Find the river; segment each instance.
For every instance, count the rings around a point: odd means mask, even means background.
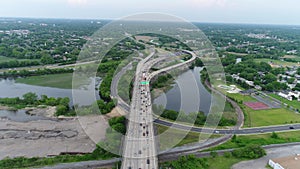
[[[188,70],[176,78],[175,81],[176,82],[171,89],[164,94],[161,95],[155,99],[154,100],[154,104],[158,105],[162,105],[167,109],[178,111],[182,110],[186,113],[195,112],[195,108],[199,111],[203,112],[208,115],[210,109],[211,103],[211,95],[204,86],[201,81],[200,76],[200,71],[203,69],[200,67],[196,67],[192,70]],[[191,103],[195,102],[195,98],[199,100],[198,106],[200,106],[198,108],[193,106],[198,104],[193,104]],[[197,94],[197,90],[194,89],[195,85],[197,85],[198,86],[199,94]],[[195,83],[197,84],[192,84]],[[183,91],[185,92],[180,92]]]
[[[20,83],[16,83],[14,79],[0,79],[0,98],[6,98],[21,97],[26,93],[31,92],[35,93],[39,96],[43,95],[47,95],[49,97],[56,97],[54,98],[63,97],[69,97],[70,99],[70,106],[73,106],[72,89],[64,89],[49,87],[30,85]],[[0,118],[6,118],[10,119],[14,121],[26,121],[37,120],[42,119],[42,117],[36,116],[31,116],[27,114],[24,110],[13,111],[5,110],[0,110]],[[95,86],[99,86],[101,80],[97,79],[94,78],[89,85],[84,86],[84,89],[77,89],[73,89],[75,90],[84,96],[86,96],[88,92],[85,89],[91,90],[95,90],[95,95],[97,100],[98,99],[100,99],[98,92],[95,88]],[[79,105],[90,105],[95,99],[96,98],[88,97],[86,98],[80,98],[76,100]]]
[[[201,82],[200,75],[201,67],[196,67],[192,70],[189,70],[180,75],[176,78],[176,82],[170,90],[164,94],[161,95],[154,100],[154,104],[163,105],[167,109],[169,109],[177,111],[181,110],[187,113],[191,112],[195,112],[195,110],[204,112],[206,114],[208,113],[210,108],[211,102],[211,95],[206,89]],[[16,83],[14,79],[0,79],[0,91],[1,89],[0,98],[10,97],[8,98],[17,97],[21,97],[26,93],[33,92],[40,96],[41,95],[46,95],[50,97],[69,97],[71,102],[70,105],[73,106],[72,89],[62,89],[50,87],[46,87],[30,85],[20,83]],[[12,119],[16,121],[21,121],[36,120],[40,119],[42,117],[36,117],[28,115],[23,111],[14,111],[0,110],[0,117],[4,118],[6,117]],[[83,98],[82,101],[80,100],[81,105],[87,105],[91,103],[94,99],[90,98]],[[198,105],[193,103],[196,99],[192,97],[199,97],[200,103],[198,103],[199,107],[197,108],[193,107],[193,105]],[[196,91],[193,85],[192,81],[197,82],[194,85],[197,85],[199,90],[199,94],[195,94],[197,90]],[[95,94],[99,100],[100,99],[99,95]],[[85,90],[82,90],[83,94],[84,95]],[[91,84],[89,87],[94,88]]]

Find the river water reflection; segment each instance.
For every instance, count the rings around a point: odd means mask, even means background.
[[[16,83],[14,79],[0,79],[0,98],[8,98],[21,97],[26,93],[31,92],[35,93],[39,96],[43,95],[47,95],[49,97],[56,97],[54,98],[63,97],[69,97],[70,99],[70,106],[73,106],[72,89],[64,89],[49,87],[30,85],[20,83]],[[14,111],[4,110],[0,110],[0,118],[6,118],[10,119],[14,121],[27,121],[43,119],[43,117],[35,116],[31,116],[27,114],[26,114],[25,110]],[[94,102],[95,98],[100,100],[100,97],[97,90],[96,91],[95,88],[95,83],[98,87],[100,79],[93,80],[92,79],[90,85],[85,86],[86,89],[91,90],[95,90],[95,91],[95,94],[89,97],[85,98],[80,98],[78,102],[81,103],[78,105],[89,105]],[[85,93],[92,93],[82,89],[83,90],[75,89],[78,91],[84,96],[88,95]]]
[[[183,111],[187,113],[193,112],[194,109],[188,106],[184,106],[181,109],[181,105],[188,105],[192,101],[188,99],[181,100],[181,97],[180,86],[185,86],[185,89],[191,90],[189,92],[197,91],[192,87],[188,88],[191,84],[192,83],[191,74],[193,75],[192,77],[196,80],[199,91],[200,102],[198,110],[207,114],[209,113],[211,102],[211,95],[204,86],[201,81],[200,76],[200,71],[203,69],[200,67],[196,67],[192,70],[189,70],[182,74],[177,77],[176,80],[177,83],[173,85],[172,89],[171,89],[165,94],[160,95],[160,96],[155,99],[154,100],[154,104],[158,105],[162,105],[167,109],[178,111],[182,110]]]

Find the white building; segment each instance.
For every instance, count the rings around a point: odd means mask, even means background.
[[[286,169],[284,168],[280,165],[281,164],[276,163],[270,159],[268,163],[271,168],[276,169]]]
[[[292,97],[288,95],[290,94],[287,92],[279,92],[278,94],[279,96],[291,101],[292,99]]]
[[[237,58],[236,60],[236,64],[240,63],[241,61],[242,63],[242,58]]]
[[[292,101],[294,96],[296,98],[297,98],[298,101],[300,101],[300,92],[298,91],[291,91],[287,92],[279,92],[278,95],[288,100]]]

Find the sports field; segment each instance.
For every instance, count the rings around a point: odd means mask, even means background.
[[[261,102],[245,102],[244,104],[254,110],[263,110],[271,108],[267,105]]]

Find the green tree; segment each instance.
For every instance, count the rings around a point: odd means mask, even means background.
[[[23,97],[25,103],[28,104],[33,104],[37,102],[38,98],[38,96],[34,93],[31,92],[24,94]]]
[[[66,106],[62,105],[58,105],[56,108],[56,116],[65,115],[67,115],[68,111],[68,108]]]
[[[44,53],[43,55],[42,53],[41,62],[41,63],[45,65],[46,64],[51,64],[55,63],[55,60],[52,58],[54,57],[52,57],[48,54]]]
[[[70,99],[67,97],[60,99],[59,104],[67,107],[68,109],[69,105]]]
[[[114,130],[120,133],[125,134],[126,132],[126,126],[125,125],[121,123],[116,123],[118,124],[114,124],[112,127]]]
[[[273,82],[277,80],[277,78],[274,74],[270,73],[269,73],[263,77],[264,84],[268,84]]]
[[[286,80],[288,81],[287,82],[290,84],[292,84],[295,80],[295,78],[290,78]]]
[[[207,159],[203,158],[197,158],[193,155],[187,155],[189,156],[184,156],[180,157],[177,161],[169,162],[163,165],[163,167],[168,167],[174,169],[208,169],[209,166],[207,162]]]
[[[247,145],[247,146],[243,148],[237,149],[232,152],[233,156],[238,157],[236,158],[241,158],[256,159],[262,157],[267,154],[266,153],[265,151],[261,146],[257,145]]]
[[[231,139],[231,142],[236,142],[237,141],[237,137],[235,133]]]

